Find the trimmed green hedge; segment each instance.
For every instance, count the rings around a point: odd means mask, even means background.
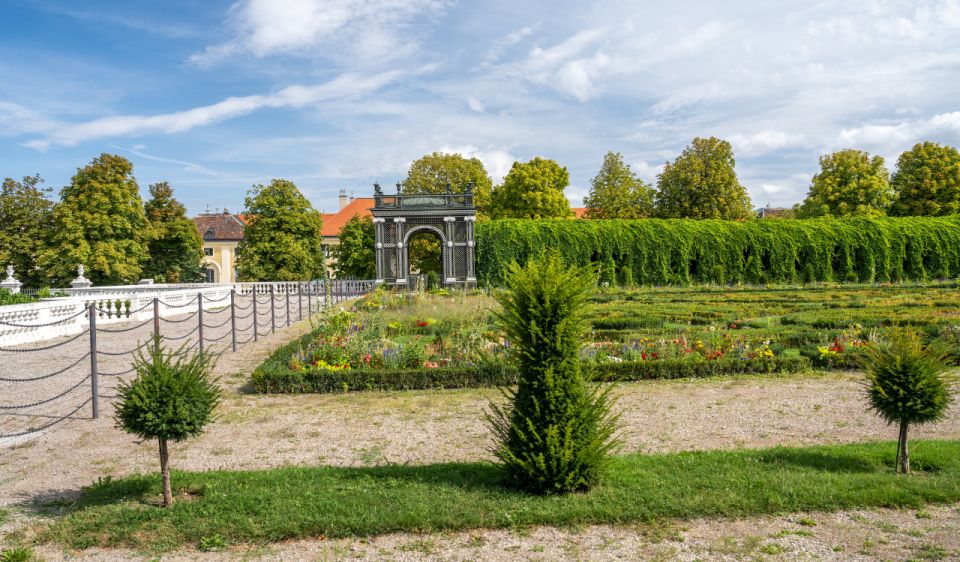
[[[288,359],[271,361],[273,357],[256,369],[252,377],[254,389],[263,393],[327,393],[372,390],[407,390],[486,387],[512,385],[516,383],[516,371],[508,367],[492,367],[378,370],[308,371],[292,371],[285,366]],[[594,379],[612,382],[620,382],[657,379],[697,378],[724,375],[787,372],[798,372],[810,368],[810,362],[807,358],[786,356],[748,361],[732,359],[708,361],[666,360],[613,363],[584,366]]]
[[[934,217],[730,221],[674,219],[610,220],[532,220],[506,219],[476,223],[476,248],[478,280],[488,285],[500,285],[505,268],[514,260],[521,262],[546,248],[557,249],[569,263],[599,265],[601,279],[612,284],[683,285],[694,283],[755,283],[780,282],[793,283],[804,280],[804,271],[816,281],[891,282],[950,278],[960,275],[960,216]]]

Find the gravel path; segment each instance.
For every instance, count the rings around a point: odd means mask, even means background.
[[[801,525],[799,516],[684,522],[681,527],[589,527],[581,529],[540,528],[510,531],[482,531],[424,536],[401,534],[362,540],[300,541],[224,553],[183,552],[170,560],[253,558],[277,560],[380,559],[412,560],[699,559],[869,560],[876,559],[960,559],[960,517],[955,507],[932,507],[919,514],[907,511],[871,511],[808,515],[817,525]],[[188,470],[225,468],[244,469],[296,464],[368,465],[384,463],[426,463],[488,458],[489,434],[481,415],[491,400],[501,399],[497,390],[479,390],[267,396],[246,393],[249,373],[269,352],[309,327],[304,321],[245,346],[236,354],[224,354],[216,368],[227,394],[216,422],[203,437],[171,447],[173,467]],[[625,451],[648,452],[849,442],[894,438],[894,432],[866,409],[858,375],[833,373],[818,375],[629,383],[617,389]],[[96,478],[157,469],[154,444],[141,443],[114,427],[108,403],[100,420],[72,419],[30,440],[0,448],[0,506],[9,506],[14,515],[6,530],[28,523],[17,505],[41,499],[72,496]],[[41,548],[45,559],[116,560],[143,559],[141,554],[123,551],[60,552],[56,545]],[[960,407],[954,405],[946,421],[914,431],[914,437],[960,438]]]

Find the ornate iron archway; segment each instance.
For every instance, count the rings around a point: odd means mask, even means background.
[[[435,194],[402,194],[399,182],[396,195],[385,195],[378,184],[374,184],[375,205],[371,210],[375,227],[377,283],[403,289],[408,288],[410,283],[408,245],[410,238],[419,232],[429,231],[438,236],[441,244],[442,283],[446,287],[476,287],[474,229],[476,210],[473,204],[472,183],[466,186],[463,193],[453,193],[449,184],[445,193]]]

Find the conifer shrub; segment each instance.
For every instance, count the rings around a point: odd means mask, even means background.
[[[951,373],[950,350],[938,342],[926,346],[915,332],[897,331],[888,342],[876,346],[868,352],[866,359],[867,392],[871,408],[875,411],[889,424],[899,424],[896,466],[898,472],[909,473],[908,429],[910,425],[929,423],[942,420],[953,398],[952,386],[956,381],[955,373]]]
[[[530,260],[523,268],[514,262],[507,271],[506,290],[497,297],[502,308],[497,314],[498,323],[511,344],[511,354],[518,370],[517,390],[505,390],[509,403],[504,408],[492,403],[488,419],[496,439],[494,454],[504,463],[509,484],[532,493],[557,494],[589,489],[598,482],[617,442],[614,437],[618,418],[611,413],[610,389],[586,383],[578,353],[581,339],[588,328],[587,304],[596,284],[596,275],[583,268],[567,266],[558,254],[552,253]]]
[[[216,381],[210,374],[215,356],[207,353],[188,353],[183,347],[173,351],[165,351],[158,336],[151,342],[145,355],[141,349],[134,358],[134,366],[137,376],[132,380],[119,382],[115,419],[119,427],[144,439],[156,439],[158,443],[162,478],[163,506],[169,508],[173,503],[170,479],[168,441],[179,442],[203,432],[205,426],[213,420],[214,411],[220,399],[220,390]]]

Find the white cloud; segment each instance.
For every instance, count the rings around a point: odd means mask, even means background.
[[[472,111],[480,113],[484,112],[485,106],[480,100],[474,97],[469,97],[467,101],[468,106]]]
[[[842,129],[828,145],[832,148],[847,148],[851,147],[886,153],[902,150],[917,142],[933,137],[944,135],[954,138],[960,137],[960,111],[936,114],[932,118],[893,123],[871,124]]]
[[[519,43],[534,32],[535,26],[524,26],[494,41],[484,57],[485,63],[492,63],[497,61],[507,49]]]
[[[451,154],[456,153],[460,154],[466,158],[478,158],[483,164],[495,184],[502,182],[503,178],[509,171],[516,159],[507,149],[503,148],[490,147],[483,149],[470,145],[462,146],[445,146],[440,148],[439,152]]]
[[[390,71],[370,76],[344,74],[326,83],[314,85],[291,85],[273,94],[232,97],[214,104],[178,112],[148,116],[142,115],[125,115],[105,117],[80,123],[55,125],[48,123],[44,138],[27,141],[26,146],[44,151],[52,145],[73,146],[83,142],[96,139],[153,133],[176,133],[245,115],[264,108],[300,108],[323,101],[359,95],[376,91],[396,79],[401,71]]]
[[[758,156],[786,148],[795,148],[807,146],[807,141],[803,134],[795,133],[789,133],[782,131],[769,130],[750,134],[734,134],[726,137],[734,147],[736,155],[749,156]]]
[[[446,4],[445,0],[243,0],[231,8],[229,21],[234,37],[226,42],[212,45],[190,57],[191,62],[203,66],[209,66],[233,55],[248,54],[259,57],[285,53],[309,54],[319,58],[333,58],[346,57],[354,60],[373,61],[396,57],[408,51],[414,42],[409,29],[440,12]]]

